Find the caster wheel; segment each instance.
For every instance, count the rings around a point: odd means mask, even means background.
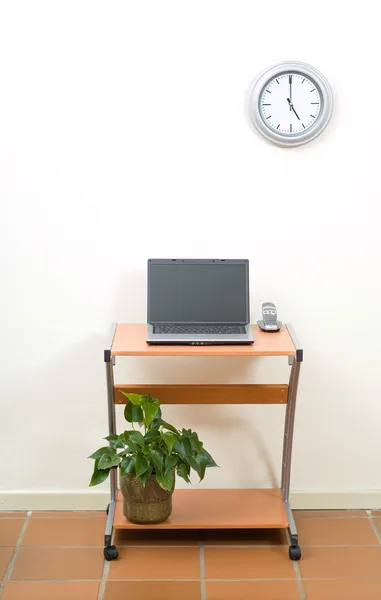
[[[115,559],[118,558],[118,551],[115,545],[111,545],[113,546],[105,547],[104,550],[104,556],[105,560],[110,561]]]
[[[290,546],[289,549],[289,558],[292,560],[297,561],[295,560],[300,560],[301,556],[301,550],[299,546],[298,545],[296,546]]]
[[[108,516],[109,512],[110,504],[108,504],[106,509],[106,513]]]

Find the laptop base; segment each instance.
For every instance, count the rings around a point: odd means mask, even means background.
[[[246,331],[242,334],[236,335],[206,335],[202,336],[190,335],[174,334],[166,335],[154,333],[154,325],[148,323],[147,328],[147,336],[146,340],[149,345],[190,345],[197,346],[224,345],[249,345],[254,343],[254,339],[251,326],[249,325],[244,326]]]

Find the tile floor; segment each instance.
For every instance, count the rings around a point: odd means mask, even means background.
[[[309,600],[381,600],[381,511],[295,511],[295,519],[298,526],[303,556],[299,564],[288,560],[288,546],[285,531],[191,531],[117,532],[114,539],[121,555],[117,561],[104,563],[102,554],[105,517],[104,513],[90,512],[0,513],[0,600]]]

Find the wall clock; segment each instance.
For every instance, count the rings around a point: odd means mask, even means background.
[[[258,131],[267,139],[280,146],[297,146],[311,141],[323,132],[330,120],[333,108],[333,96],[329,83],[321,73],[310,65],[300,62],[293,61],[279,63],[273,66],[258,76],[254,84],[249,101],[249,109],[251,120]]]

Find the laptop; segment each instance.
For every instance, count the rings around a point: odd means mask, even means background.
[[[249,260],[193,259],[148,259],[148,289],[147,344],[225,345],[230,344],[252,344],[254,340],[250,324],[249,303]]]

